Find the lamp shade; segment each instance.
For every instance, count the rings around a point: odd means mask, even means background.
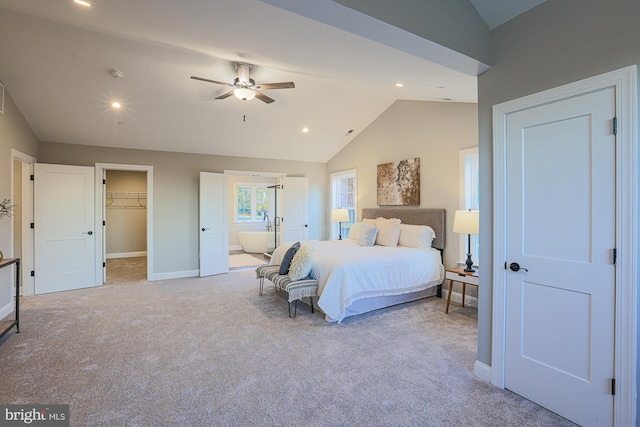
[[[252,90],[247,88],[237,88],[239,89],[234,89],[234,94],[238,99],[245,100],[250,100],[254,98],[256,93]]]
[[[350,220],[349,215],[348,209],[344,208],[340,208],[336,209],[332,210],[331,218],[331,222],[347,222]]]
[[[479,210],[457,210],[454,217],[453,232],[461,234],[479,234]]]

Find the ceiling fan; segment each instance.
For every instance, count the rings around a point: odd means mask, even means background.
[[[238,77],[234,79],[233,83],[227,83],[204,78],[195,76],[191,76],[192,79],[233,87],[234,89],[215,98],[216,99],[225,99],[232,95],[242,100],[249,100],[255,97],[266,103],[271,103],[275,101],[261,92],[261,90],[278,89],[295,88],[294,82],[284,82],[276,83],[256,84],[254,80],[249,77],[250,72],[255,69],[255,65],[244,63],[233,63],[238,73]]]

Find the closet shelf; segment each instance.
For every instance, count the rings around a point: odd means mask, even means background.
[[[147,201],[147,192],[124,192],[106,191],[106,208],[111,209],[117,208],[120,209],[146,209]]]

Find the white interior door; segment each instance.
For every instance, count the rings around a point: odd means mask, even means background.
[[[581,425],[613,425],[612,379],[614,375],[615,268],[614,264],[615,232],[615,142],[612,123],[615,116],[615,89],[608,88],[508,114],[506,121],[506,269],[514,262],[522,268],[518,271],[507,270],[506,285],[505,387]]]
[[[35,293],[40,294],[95,286],[95,267],[94,210],[94,167],[86,167],[44,164],[34,164],[34,187]]]
[[[281,222],[281,241],[295,241],[308,240],[309,233],[308,222],[309,224],[308,177],[283,177],[281,180],[282,187]]]
[[[200,277],[229,272],[229,244],[228,217],[229,213],[228,194],[228,177],[223,174],[200,172],[199,200],[200,270]]]

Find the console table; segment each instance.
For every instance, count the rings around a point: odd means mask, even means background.
[[[19,332],[19,312],[20,278],[20,258],[7,258],[0,261],[0,269],[7,267],[11,265],[15,264],[15,315],[14,320],[0,320],[0,338],[8,332],[15,326],[18,334]]]

